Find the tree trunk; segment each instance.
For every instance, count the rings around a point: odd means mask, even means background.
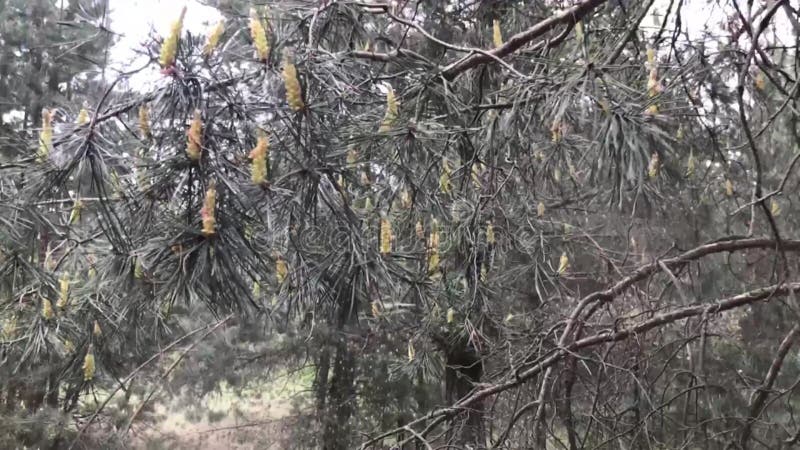
[[[330,348],[325,344],[317,357],[317,361],[315,377],[313,386],[314,388],[317,414],[321,417],[325,410],[328,388],[328,381],[330,369]]]
[[[5,412],[11,413],[15,411],[18,403],[18,391],[17,382],[10,380],[7,384],[5,389],[6,393],[5,398]]]
[[[568,359],[566,363],[566,368],[564,376],[563,389],[563,398],[559,403],[559,414],[566,431],[570,450],[578,450],[578,442],[573,415],[571,398],[576,377],[577,359],[573,356]]]
[[[446,403],[453,404],[470,393],[476,383],[480,382],[482,374],[482,363],[479,355],[471,348],[465,348],[458,350],[451,350],[447,355],[447,363],[445,371],[445,383]],[[477,448],[485,447],[486,438],[483,418],[484,410],[483,402],[479,402],[465,412],[454,417],[452,423],[449,439],[449,444],[458,448],[464,448],[468,445]]]
[[[351,431],[350,426],[350,419],[354,412],[355,396],[354,382],[355,374],[355,357],[350,350],[345,334],[338,334],[335,346],[335,360],[328,395],[328,401],[324,419],[323,450],[346,450],[350,448]]]
[[[60,383],[58,376],[54,371],[48,378],[48,390],[46,396],[46,404],[50,407],[57,408],[59,395]]]

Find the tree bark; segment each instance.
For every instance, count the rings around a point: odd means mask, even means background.
[[[329,372],[330,372],[330,350],[328,346],[324,345],[317,358],[317,362],[314,383],[314,388],[317,414],[321,417],[325,410],[327,397]]]
[[[48,390],[46,396],[46,403],[48,407],[58,408],[58,403],[60,384],[57,373],[53,371],[48,378]]]
[[[575,428],[571,399],[576,378],[577,362],[577,358],[571,355],[567,360],[565,366],[565,370],[563,386],[563,398],[560,403],[560,409],[559,414],[566,431],[570,450],[578,450],[578,443],[577,434]]]
[[[445,370],[445,390],[447,402],[452,404],[465,397],[471,392],[475,384],[480,382],[483,368],[480,356],[473,348],[463,348],[450,350],[447,355],[447,364]],[[469,407],[465,412],[454,417],[452,423],[449,439],[449,444],[463,449],[468,445],[478,448],[485,447],[486,439],[483,415],[484,415],[484,407],[483,402],[477,402]]]
[[[355,374],[355,358],[349,347],[345,336],[340,334],[335,345],[335,358],[328,396],[328,401],[324,419],[323,450],[348,450],[350,446],[351,431],[350,426],[350,419],[354,412],[355,394],[354,384]]]

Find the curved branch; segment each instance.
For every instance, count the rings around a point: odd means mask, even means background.
[[[512,36],[501,46],[484,53],[474,54],[446,66],[442,72],[443,79],[452,80],[462,73],[480,65],[485,64],[506,56],[517,50],[536,38],[563,24],[573,25],[600,5],[606,2],[606,0],[585,0],[575,5],[561,11],[547,19],[540,22],[528,29]]]
[[[776,249],[778,244],[777,240],[765,238],[730,238],[704,244],[675,257],[664,259],[642,266],[607,289],[593,293],[583,298],[573,311],[560,338],[558,347],[550,352],[548,356],[538,361],[530,368],[518,370],[515,377],[507,381],[486,387],[476,391],[452,405],[432,412],[405,425],[412,426],[432,418],[449,417],[457,414],[464,409],[484,399],[523,384],[559,362],[570,354],[582,349],[606,343],[620,341],[661,326],[692,317],[722,312],[776,296],[781,296],[800,291],[800,282],[778,284],[716,301],[711,304],[688,306],[664,313],[629,328],[613,332],[603,332],[567,343],[579,321],[580,314],[591,304],[603,301],[611,301],[637,282],[644,280],[666,267],[672,271],[690,262],[712,254],[758,248],[765,249]],[[800,251],[800,240],[784,240],[780,242],[783,251]],[[378,440],[401,431],[405,428],[398,428],[375,437],[364,444],[362,448]]]
[[[785,337],[779,346],[778,351],[772,362],[762,383],[753,395],[747,420],[743,428],[740,441],[741,448],[746,449],[751,433],[752,426],[756,419],[761,413],[769,393],[788,353],[800,332],[800,325],[795,325]]]
[[[674,270],[687,263],[711,254],[757,248],[777,248],[779,242],[773,239],[759,238],[752,238],[748,239],[729,239],[717,241],[702,245],[675,257],[653,262],[643,266],[607,289],[590,294],[582,299],[573,311],[568,320],[567,325],[558,344],[563,347],[574,329],[580,315],[587,306],[598,301],[610,301],[636,283],[645,279],[665,267]],[[784,240],[780,242],[786,251],[800,251],[800,240]]]
[[[733,309],[777,296],[782,296],[800,291],[800,282],[793,282],[780,285],[775,285],[747,292],[736,296],[718,300],[710,304],[684,307],[676,310],[658,315],[629,328],[613,332],[603,332],[578,340],[567,346],[558,349],[549,356],[531,368],[522,373],[515,379],[479,390],[450,407],[441,409],[431,415],[451,415],[489,396],[497,394],[517,386],[536,376],[554,365],[570,354],[582,349],[596,346],[601,344],[619,341],[644,333],[655,328],[689,318],[706,314],[719,313]]]

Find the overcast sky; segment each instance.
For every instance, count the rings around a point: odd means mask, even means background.
[[[133,67],[138,67],[145,64],[146,60],[137,58],[135,50],[140,48],[147,40],[151,30],[162,36],[166,36],[173,21],[177,19],[183,6],[187,5],[188,9],[184,22],[184,30],[205,34],[213,27],[222,16],[215,8],[205,6],[193,0],[110,0],[111,12],[111,28],[117,33],[121,35],[114,47],[112,53],[113,67],[119,70],[128,70]],[[131,81],[132,85],[143,87],[161,78],[157,67],[153,66],[151,71],[137,76]]]
[[[171,23],[179,16],[181,8],[186,5],[188,9],[183,28],[197,34],[206,33],[222,17],[216,9],[201,4],[194,0],[111,0],[111,29],[122,35],[111,54],[115,67],[122,71],[146,62],[135,58],[134,49],[141,47],[141,43],[147,40],[150,30],[154,30],[158,35],[163,36],[168,32]],[[699,38],[704,29],[717,29],[724,16],[718,3],[727,4],[729,0],[688,0],[684,6],[682,18],[692,38]],[[131,84],[142,87],[159,79],[158,69],[153,67],[152,71],[141,75],[131,80]],[[786,32],[787,39],[791,33],[789,24],[784,12],[780,10],[774,21],[777,28]],[[657,0],[652,11],[663,13],[669,4],[669,0]],[[661,23],[658,16],[652,16],[641,25],[649,28]],[[790,3],[800,2],[795,0]]]

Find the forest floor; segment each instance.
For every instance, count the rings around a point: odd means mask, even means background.
[[[171,449],[245,450],[256,449],[282,449],[296,418],[293,414],[304,410],[307,403],[311,380],[305,373],[279,376],[268,382],[248,385],[245,389],[234,389],[226,384],[199,399],[191,399],[184,396],[175,396],[170,402],[158,404],[153,412],[154,426],[139,434],[135,448],[150,450]]]

